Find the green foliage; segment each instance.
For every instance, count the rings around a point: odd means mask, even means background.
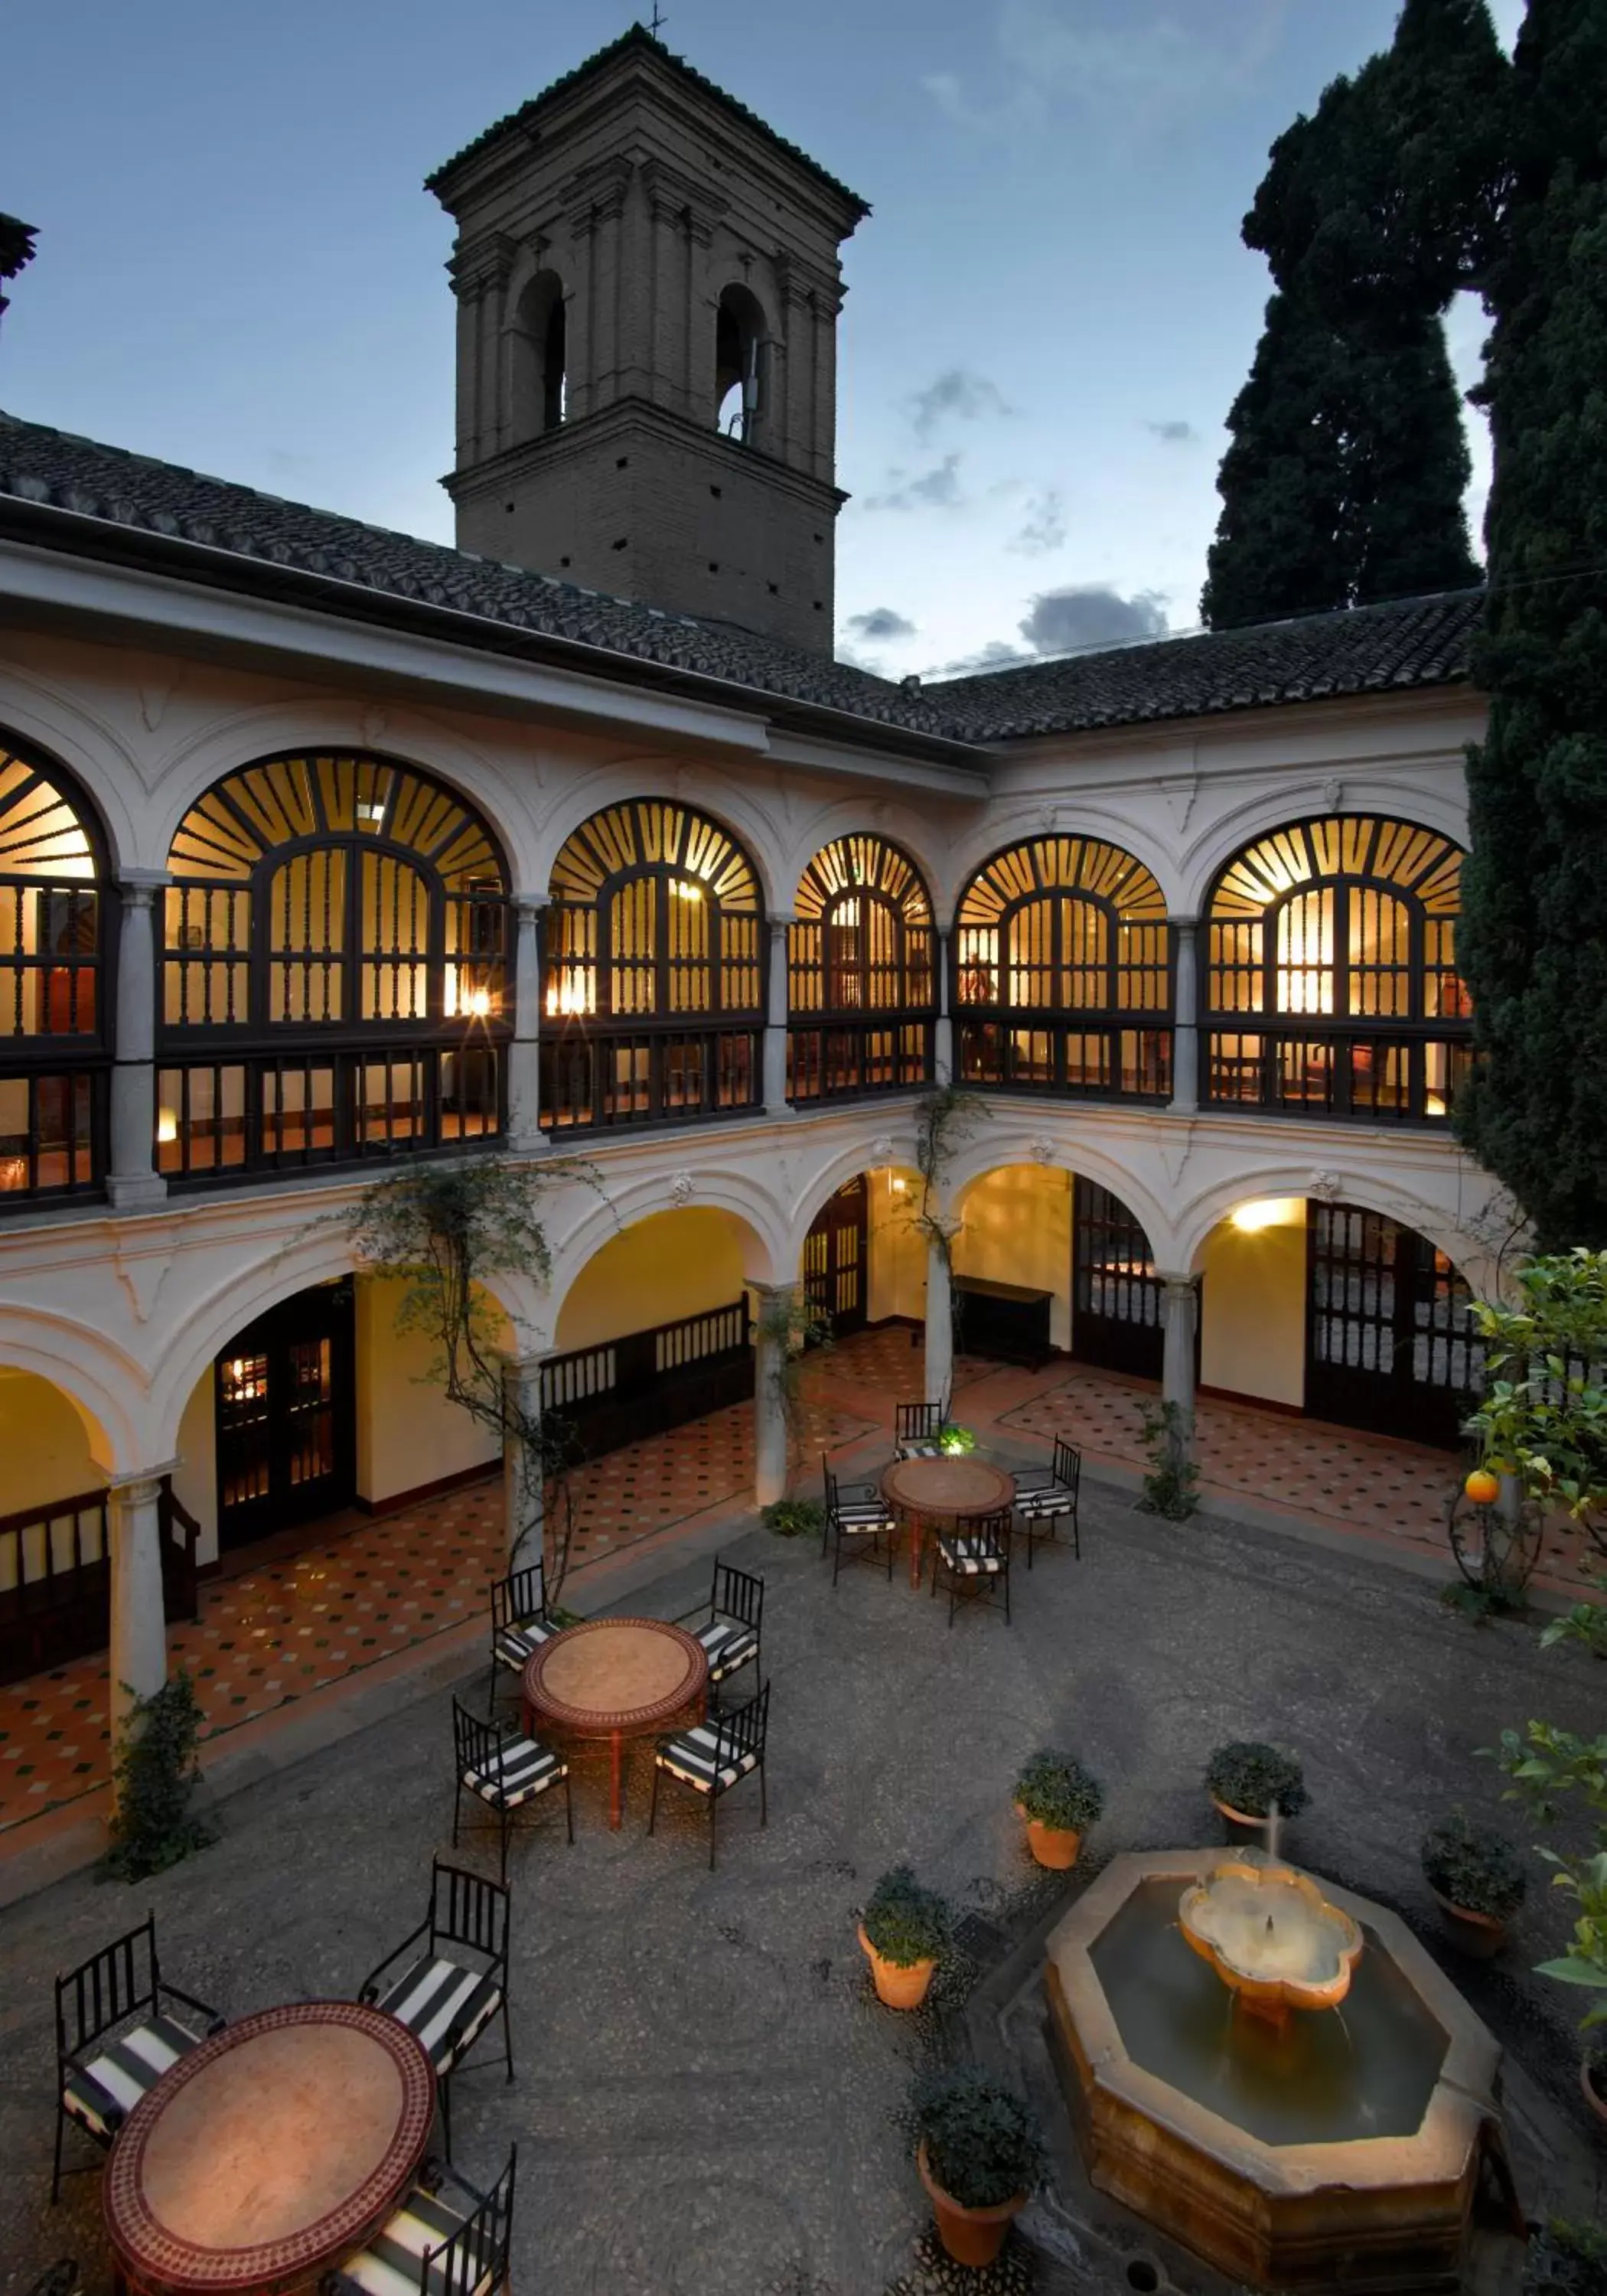
[[[949,1910],[942,1896],[921,1884],[906,1864],[891,1868],[877,1883],[859,1918],[871,1943],[884,1959],[901,1968],[939,1958],[947,1949],[952,1928]]]
[[[1499,1833],[1475,1825],[1458,1809],[1425,1833],[1419,1849],[1423,1873],[1431,1888],[1455,1906],[1504,1921],[1517,1910],[1527,1891],[1528,1875],[1514,1845]]]
[[[1523,2296],[1607,2296],[1607,2230],[1601,2224],[1552,2218],[1529,2243],[1522,2284]]]
[[[806,1354],[830,1350],[834,1343],[831,1316],[800,1286],[770,1292],[763,1300],[757,1328],[771,1387],[780,1406],[786,1429],[788,1472],[793,1472],[801,1461],[807,1428],[802,1379]]]
[[[1248,1816],[1266,1818],[1275,1803],[1282,1817],[1293,1817],[1308,1804],[1300,1760],[1292,1751],[1262,1742],[1232,1742],[1218,1748],[1210,1756],[1205,1773],[1206,1790],[1216,1800]]]
[[[1466,1425],[1480,1437],[1486,1458],[1496,1470],[1514,1472],[1537,1503],[1564,1506],[1576,1521],[1592,1529],[1607,1509],[1607,1251],[1580,1249],[1529,1260],[1516,1273],[1521,1304],[1473,1303],[1474,1320],[1486,1342],[1486,1389]]]
[[[1550,1621],[1540,1635],[1540,1644],[1544,1650],[1564,1641],[1578,1642],[1598,1659],[1607,1659],[1607,1577],[1596,1576],[1593,1582],[1598,1590],[1595,1598],[1572,1606],[1567,1613]]]
[[[117,1879],[135,1882],[164,1871],[217,1839],[214,1832],[190,1807],[200,1775],[197,1751],[202,1717],[191,1675],[181,1667],[149,1698],[135,1697],[119,1739],[113,1757],[114,1812],[108,1827],[111,1846],[103,1860],[106,1872]]]
[[[1188,1521],[1197,1510],[1198,1466],[1192,1455],[1190,1417],[1175,1403],[1166,1402],[1144,1410],[1143,1434],[1150,1466],[1143,1480],[1139,1510],[1177,1522]]]
[[[1553,1885],[1573,1898],[1578,1908],[1570,1952],[1537,1966],[1539,1973],[1601,1993],[1581,2021],[1587,2028],[1607,2022],[1607,1734],[1590,1740],[1546,1722],[1529,1720],[1524,1732],[1504,1730],[1498,1749],[1480,1750],[1495,1758],[1510,1782],[1505,1799],[1521,1803],[1538,1823],[1552,1824],[1570,1808],[1583,1808],[1594,1819],[1595,1849],[1584,1856],[1562,1856],[1543,1846],[1537,1853],[1555,1868]]]
[[[1047,1826],[1081,1833],[1086,1832],[1103,1814],[1104,1795],[1102,1784],[1071,1756],[1045,1749],[1034,1754],[1022,1769],[1015,1785],[1014,1799],[1028,1817]]]
[[[1524,1207],[1540,1249],[1607,1244],[1607,1068],[1593,1038],[1593,1021],[1607,1005],[1607,23],[1599,0],[1552,0],[1529,9],[1514,50],[1513,176],[1499,251],[1484,281],[1493,326],[1480,398],[1490,415],[1495,474],[1486,525],[1490,586],[1472,674],[1490,700],[1486,739],[1468,751],[1472,857],[1464,872],[1459,963],[1473,995],[1478,1065],[1455,1111],[1458,1136]]]
[[[974,1431],[955,1423],[947,1422],[940,1426],[937,1439],[939,1450],[945,1455],[955,1456],[971,1454],[976,1450],[978,1439]]]
[[[1043,2168],[1043,2147],[1031,2110],[1020,2096],[976,2070],[961,2069],[927,2082],[915,2101],[915,2120],[933,2179],[954,2200],[968,2209],[996,2206],[1035,2186]]]
[[[763,1508],[760,1518],[765,1526],[783,1537],[818,1536],[823,1529],[824,1509],[820,1501],[806,1496],[786,1496]]]

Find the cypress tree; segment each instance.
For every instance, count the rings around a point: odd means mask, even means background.
[[[1485,286],[1493,322],[1481,398],[1490,414],[1496,472],[1487,523],[1490,586],[1474,675],[1491,699],[1487,738],[1468,754],[1472,855],[1464,873],[1463,961],[1475,1002],[1478,1070],[1455,1113],[1461,1139],[1513,1192],[1531,1219],[1539,1249],[1607,1245],[1607,0],[1531,0],[1514,56],[1513,172],[1501,242]]]
[[[1326,89],[1314,116],[1300,118],[1276,143],[1242,234],[1267,255],[1276,286],[1251,377],[1228,417],[1232,439],[1218,480],[1224,504],[1201,609],[1211,627],[1467,586],[1479,578],[1462,506],[1470,465],[1440,319],[1452,294],[1475,275],[1486,251],[1501,163],[1505,68],[1484,0],[1406,0],[1392,48]]]

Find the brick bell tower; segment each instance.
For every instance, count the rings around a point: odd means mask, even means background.
[[[450,270],[458,306],[456,463],[448,479],[459,546],[640,602],[734,624],[829,655],[833,644],[834,521],[844,497],[834,485],[836,323],[843,296],[838,248],[869,210],[865,203],[638,25],[472,142],[427,181],[459,227]]]

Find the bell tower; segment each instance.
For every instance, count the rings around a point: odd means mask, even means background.
[[[734,624],[829,655],[833,643],[834,521],[844,497],[835,487],[835,331],[843,295],[838,247],[870,209],[863,201],[637,26],[479,137],[428,180],[459,228],[450,270],[458,307],[456,461],[448,479],[460,547],[649,604]]]

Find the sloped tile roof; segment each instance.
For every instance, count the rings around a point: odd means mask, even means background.
[[[646,28],[638,22],[511,113],[496,121],[425,179],[425,188],[440,195],[453,172],[511,134],[526,134],[557,101],[623,56],[635,53],[651,54],[679,78],[709,98],[853,207],[861,219],[872,212],[870,205],[794,144],[781,136],[758,114],[663,45]]]
[[[480,623],[596,652],[598,674],[611,674],[625,658],[671,680],[714,680],[754,698],[840,714],[898,733],[912,748],[925,741],[972,746],[1464,681],[1482,594],[1470,591],[1095,652],[911,688],[733,626],[676,614],[281,498],[0,414],[0,525],[7,500],[67,512],[127,531],[131,557],[145,535],[195,546],[186,576],[247,587],[281,568],[316,579],[329,611],[351,611],[354,593],[371,619],[388,599],[472,617]]]

